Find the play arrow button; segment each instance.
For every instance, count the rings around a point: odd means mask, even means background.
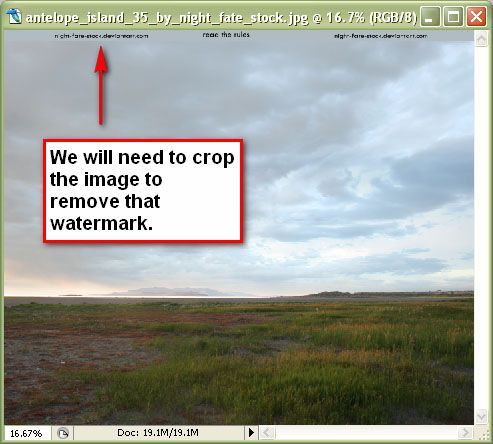
[[[246,440],[257,440],[259,439],[258,434],[258,426],[245,426],[245,435],[244,435]]]

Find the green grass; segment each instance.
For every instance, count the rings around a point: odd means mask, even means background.
[[[142,364],[137,368],[105,371],[71,369],[58,374],[65,383],[96,387],[96,422],[220,424],[316,424],[471,423],[473,419],[473,301],[451,301],[447,302],[339,303],[258,303],[176,305],[153,304],[94,306],[19,306],[6,309],[6,323],[53,320],[54,324],[72,322],[80,326],[93,325],[96,330],[124,329],[145,332],[148,337],[144,346],[163,357],[158,363]],[[139,314],[165,312],[177,317],[169,321],[139,322]],[[217,318],[223,315],[237,316],[231,323],[219,323]],[[130,315],[137,319],[132,323],[121,322]]]

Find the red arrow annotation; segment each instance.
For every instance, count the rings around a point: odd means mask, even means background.
[[[100,47],[96,63],[94,72],[99,72],[99,124],[102,125],[103,123],[103,73],[107,73],[107,67],[102,47]]]

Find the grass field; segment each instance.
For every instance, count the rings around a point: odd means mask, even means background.
[[[9,307],[5,309],[5,424],[33,423],[82,424],[430,424],[465,424],[473,422],[473,300],[435,302],[324,302],[206,303],[186,305],[155,303],[127,305],[90,305],[32,304]]]

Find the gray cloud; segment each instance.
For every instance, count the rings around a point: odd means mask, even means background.
[[[343,170],[327,178],[320,171],[318,166],[306,173],[305,188],[310,185],[310,181],[315,177],[321,176],[320,182],[315,184],[315,190],[319,192],[310,195],[306,191],[298,206],[296,201],[291,209],[283,207],[281,218],[265,227],[263,234],[286,240],[297,240],[321,237],[347,238],[383,234],[395,236],[408,234],[418,228],[404,221],[408,217],[438,209],[453,203],[467,202],[471,205],[473,194],[473,180],[474,170],[472,137],[441,141],[430,147],[425,147],[410,155],[396,159],[388,158],[382,160],[386,173],[371,180],[372,191],[363,197],[359,196],[353,184],[357,181],[352,174]],[[299,184],[300,179],[296,177],[291,182]],[[289,185],[284,185],[285,189],[289,190]]]
[[[424,275],[439,272],[446,268],[446,262],[436,258],[418,258],[402,252],[396,252],[391,254],[366,256],[344,261],[338,264],[341,273],[358,276],[361,275],[387,273],[403,276],[410,275]]]

